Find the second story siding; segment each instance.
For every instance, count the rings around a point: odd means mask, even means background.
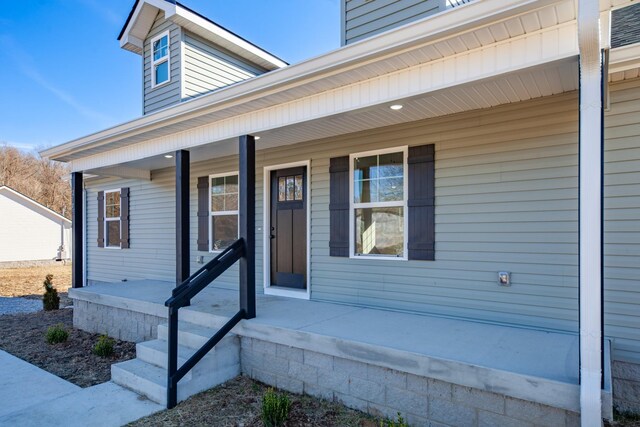
[[[446,9],[447,0],[342,0],[342,44],[346,45],[388,30],[439,12]]]
[[[183,31],[183,48],[184,70],[182,99],[188,99],[237,82],[253,77],[267,71],[250,64],[233,54],[219,47],[215,47],[200,37],[187,31]]]
[[[174,23],[165,19],[163,12],[159,12],[144,44],[143,61],[144,82],[143,91],[143,114],[147,114],[160,109],[181,102],[181,57],[180,53],[182,33],[181,28]],[[152,65],[151,61],[152,51],[151,41],[157,36],[168,31],[170,43],[169,50],[170,82],[157,87],[152,87]]]

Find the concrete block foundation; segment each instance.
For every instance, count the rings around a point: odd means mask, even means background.
[[[621,412],[628,412],[640,414],[640,364],[635,364],[626,362],[614,361],[612,368],[613,390],[613,404],[616,409]]]
[[[156,338],[158,325],[167,322],[165,318],[154,315],[86,301],[74,299],[73,321],[74,327],[93,333],[105,334],[117,339],[138,343]]]
[[[396,418],[398,411],[413,426],[445,425],[466,426],[568,426],[579,425],[579,414],[573,412],[509,397],[498,393],[458,385],[374,365],[284,345],[272,343],[255,338],[241,337],[241,372],[249,377],[276,387],[296,393],[303,393],[322,398],[341,402],[347,406],[378,416]]]

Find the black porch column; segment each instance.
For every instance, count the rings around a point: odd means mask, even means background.
[[[243,257],[239,260],[240,266],[239,274],[240,284],[240,307],[244,312],[244,318],[249,319],[256,317],[255,282],[255,138],[249,134],[239,137],[239,236],[244,242],[244,250]]]
[[[73,172],[71,175],[72,199],[72,288],[82,288],[84,281],[83,272],[84,268],[83,245],[83,233],[84,227],[83,220],[84,216],[83,207],[83,172]]]
[[[190,152],[182,149],[175,152],[176,172],[176,242],[176,285],[178,286],[189,277],[190,263],[190,242],[189,238],[190,228],[189,192],[190,170]]]

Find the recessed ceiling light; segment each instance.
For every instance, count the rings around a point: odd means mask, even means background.
[[[254,139],[256,140],[258,140],[262,137],[258,136],[255,136]]]
[[[399,110],[403,108],[403,105],[399,104],[395,104],[390,106],[390,108],[393,110]]]
[[[169,159],[173,158],[173,155],[168,154],[163,156],[166,158]]]

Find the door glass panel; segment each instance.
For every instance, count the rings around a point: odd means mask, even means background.
[[[286,201],[286,178],[284,177],[280,177],[278,181],[278,201]]]
[[[303,200],[303,192],[304,194],[303,187],[303,176],[301,175],[296,175],[295,178],[295,200]]]
[[[294,176],[290,176],[286,178],[287,189],[286,194],[286,200],[294,200],[295,187]]]

